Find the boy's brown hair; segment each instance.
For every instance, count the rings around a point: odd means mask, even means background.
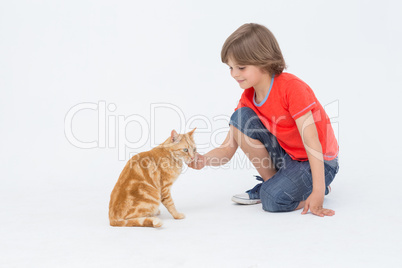
[[[252,23],[248,23],[241,26],[227,38],[222,48],[221,55],[221,59],[223,63],[228,63],[229,58],[240,65],[254,65],[259,67],[267,72],[271,75],[276,74],[281,74],[286,67],[285,61],[278,43],[271,31],[263,25]]]

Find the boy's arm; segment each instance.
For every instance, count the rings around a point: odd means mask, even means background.
[[[309,208],[313,214],[320,216],[331,216],[335,214],[333,210],[322,208],[325,194],[325,175],[324,162],[321,143],[320,143],[316,126],[311,111],[309,112],[295,120],[304,145],[306,150],[311,169],[312,174],[313,188],[312,192],[305,202],[304,208],[302,214],[306,214]]]
[[[231,126],[227,136],[221,146],[210,151],[204,155],[199,154],[197,153],[195,157],[195,161],[191,162],[188,166],[194,169],[201,169],[206,166],[218,166],[223,165],[230,161],[237,149],[238,145],[233,136],[232,126]]]

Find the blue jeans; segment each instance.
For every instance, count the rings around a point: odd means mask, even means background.
[[[267,130],[260,120],[255,112],[251,108],[243,107],[234,112],[230,120],[230,124],[252,139],[259,140],[265,147],[268,152],[277,171],[275,175],[266,181],[262,183],[260,190],[260,197],[263,209],[272,212],[279,212],[292,211],[296,209],[300,202],[306,200],[312,191],[312,176],[309,161],[297,161],[292,159],[279,144],[275,136]],[[324,161],[325,175],[325,183],[327,187],[331,184],[339,169],[338,158],[330,161]],[[329,189],[326,189],[326,195]]]

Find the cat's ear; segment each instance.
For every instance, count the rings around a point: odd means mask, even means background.
[[[172,130],[171,135],[171,141],[173,142],[177,142],[179,137],[179,134],[174,130]]]
[[[196,127],[188,133],[190,136],[193,136],[193,134],[196,129]]]

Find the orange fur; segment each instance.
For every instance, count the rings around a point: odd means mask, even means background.
[[[158,227],[162,226],[162,221],[155,216],[159,214],[159,206],[161,202],[175,219],[184,219],[184,214],[177,212],[170,191],[171,186],[181,173],[183,162],[190,163],[194,158],[196,150],[195,144],[193,138],[194,129],[188,133],[179,135],[173,130],[170,137],[163,143],[149,151],[140,153],[134,156],[129,160],[121,173],[119,178],[111,194],[109,206],[109,218],[111,226],[141,226]]]

